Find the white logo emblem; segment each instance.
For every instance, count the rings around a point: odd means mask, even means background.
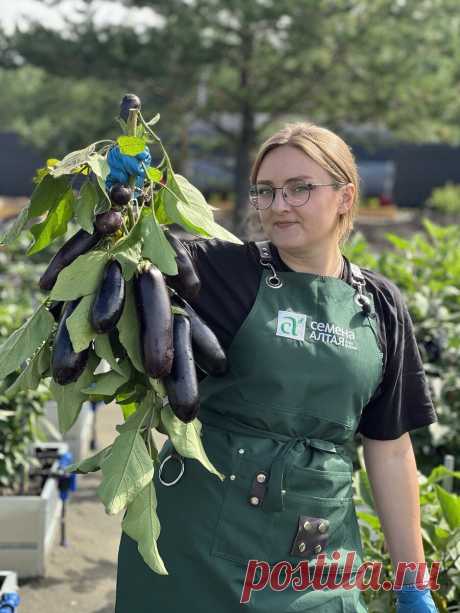
[[[296,340],[304,340],[305,336],[306,322],[307,318],[306,314],[302,314],[289,311],[279,311],[278,314],[276,335],[289,338]]]

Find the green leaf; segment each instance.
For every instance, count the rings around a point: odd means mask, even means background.
[[[6,231],[1,235],[0,240],[0,244],[5,245],[9,245],[15,241],[23,229],[26,224],[28,220],[29,210],[28,206],[25,206]]]
[[[124,250],[120,252],[116,253],[115,258],[120,264],[122,268],[122,273],[125,281],[129,281],[133,276],[136,271],[141,258],[141,245],[138,243],[130,248],[128,247]]]
[[[97,355],[102,359],[106,360],[111,367],[113,371],[117,372],[122,375],[124,374],[124,369],[121,364],[117,360],[113,350],[109,335],[107,334],[99,334],[95,336],[94,344],[94,348]]]
[[[98,489],[98,494],[104,505],[108,514],[116,514],[127,506],[153,478],[153,462],[149,455],[144,441],[136,429],[119,434],[114,442],[112,452],[101,464],[102,474],[102,481]]]
[[[82,390],[83,393],[88,394],[92,394],[100,396],[113,396],[120,387],[129,380],[129,375],[127,376],[111,370],[110,372],[97,374],[91,384]]]
[[[31,317],[0,346],[0,380],[4,379],[9,373],[16,371],[26,359],[32,356],[35,352],[50,335],[54,327],[54,318],[43,303]]]
[[[191,231],[207,237],[213,237],[218,238],[239,244],[243,244],[241,240],[214,221],[213,216],[212,209],[206,201],[200,191],[180,175],[175,175],[168,170],[168,183],[177,197],[177,201],[170,192],[165,193],[164,198],[165,208],[168,215],[174,222]]]
[[[59,162],[49,170],[50,174],[56,177],[63,175],[71,174],[83,166],[88,163],[95,150],[94,144],[92,144],[83,149],[74,151],[68,154]]]
[[[129,234],[120,240],[112,247],[111,252],[112,255],[116,255],[120,253],[127,253],[127,250],[134,248],[136,248],[137,243],[139,243],[142,237],[141,234],[141,218],[138,218],[135,224],[130,231]]]
[[[160,119],[160,115],[158,112],[152,119],[147,122],[146,122],[148,126],[153,127]]]
[[[50,299],[64,301],[73,300],[79,297],[94,293],[99,287],[105,266],[107,264],[109,257],[108,253],[104,251],[91,251],[80,256],[60,272],[50,295]]]
[[[100,190],[110,206],[110,199],[106,191],[105,184],[105,180],[110,171],[110,169],[107,161],[102,155],[98,154],[94,154],[89,158],[88,163],[96,177]],[[97,212],[103,212],[98,210]]]
[[[149,418],[154,406],[144,402],[137,406],[136,411],[128,416],[123,424],[116,426],[116,431],[120,433],[132,430],[136,430],[139,431],[147,422],[147,415]]]
[[[109,446],[101,450],[97,453],[92,456],[81,461],[70,465],[65,468],[65,472],[75,472],[81,474],[87,474],[93,472],[95,472],[100,469],[102,461],[107,457],[108,457],[112,450],[112,445]]]
[[[207,470],[216,475],[223,481],[226,477],[214,467],[207,456],[201,441],[201,424],[197,418],[193,419],[191,422],[185,423],[178,419],[174,414],[170,406],[166,405],[161,410],[161,423],[167,432],[176,451],[185,457],[192,458],[198,460]]]
[[[90,313],[95,296],[94,294],[89,294],[81,299],[78,305],[66,322],[67,327],[74,351],[78,353],[86,349],[96,335],[96,331],[92,327],[90,321]]]
[[[450,493],[440,486],[436,484],[435,488],[438,500],[442,509],[443,515],[451,529],[454,530],[460,527],[460,498],[457,494]]]
[[[157,504],[155,491],[153,483],[149,483],[132,501],[129,505],[125,516],[122,522],[122,529],[131,538],[138,543],[138,549],[145,563],[155,572],[162,575],[169,575],[157,548],[157,540],[161,529],[158,517],[156,512]]]
[[[133,281],[126,282],[125,295],[125,302],[122,315],[117,325],[119,333],[119,340],[127,352],[130,359],[135,368],[140,372],[144,373],[140,341],[140,328],[135,301]]]
[[[162,178],[163,174],[158,168],[154,167],[148,167],[147,170],[147,175],[150,180],[150,181],[158,183]]]
[[[120,405],[122,410],[123,416],[123,417],[126,421],[132,414],[136,412],[138,406],[136,402],[128,403],[121,403],[117,395],[117,401]]]
[[[132,136],[120,136],[117,140],[121,153],[130,156],[135,156],[144,151],[146,145],[146,141],[144,139]]]
[[[53,178],[51,175],[47,175],[37,186],[32,194],[30,203],[28,209],[28,220],[42,215],[53,207],[62,200],[67,191],[71,188],[68,177]]]
[[[93,224],[95,216],[95,210],[99,200],[99,192],[90,180],[87,180],[81,188],[77,199],[74,206],[76,219],[82,228],[88,233],[93,234],[94,230]]]
[[[58,409],[58,413],[59,431],[63,434],[70,429],[78,418],[83,402],[88,400],[87,395],[83,394],[81,390],[89,385],[94,377],[94,371],[99,361],[93,353],[90,354],[85,370],[75,382],[60,386],[53,379],[50,384],[50,390],[57,403]]]
[[[39,371],[39,363],[41,354],[48,347],[46,343],[28,362],[26,366],[11,386],[6,389],[4,393],[7,398],[12,398],[19,392],[23,390],[35,390],[38,386],[42,377]]]
[[[73,203],[75,199],[72,189],[70,187],[62,197],[50,210],[46,218],[43,222],[36,224],[31,228],[31,232],[35,239],[34,243],[29,249],[27,254],[32,255],[39,252],[45,248],[57,238],[66,234],[68,223],[73,215]]]
[[[150,260],[163,273],[169,275],[178,275],[178,270],[176,260],[176,253],[164,234],[164,233],[157,221],[151,208],[143,210],[141,224],[141,234],[143,239],[142,250],[142,255]]]

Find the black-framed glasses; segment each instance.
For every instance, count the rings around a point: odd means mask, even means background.
[[[269,208],[274,201],[276,190],[280,189],[286,203],[294,207],[306,205],[309,200],[312,191],[317,187],[327,186],[340,187],[346,184],[338,181],[326,184],[320,183],[313,183],[297,179],[289,179],[282,187],[276,187],[270,184],[258,183],[250,186],[249,193],[249,200],[251,205],[258,210]]]

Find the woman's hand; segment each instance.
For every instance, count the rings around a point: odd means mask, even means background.
[[[432,598],[429,588],[423,590],[419,590],[414,586],[404,586],[399,590],[395,590],[396,600],[397,598],[396,613],[438,613],[438,610]]]

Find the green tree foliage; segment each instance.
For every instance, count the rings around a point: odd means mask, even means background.
[[[191,119],[202,118],[213,125],[228,150],[233,151],[235,159],[236,227],[238,231],[244,217],[250,164],[257,143],[278,123],[290,116],[305,117],[340,130],[346,125],[367,123],[390,128],[398,135],[416,140],[454,140],[460,138],[458,126],[459,106],[457,94],[459,49],[457,3],[451,0],[251,0],[119,0],[132,9],[150,7],[159,18],[140,33],[127,26],[95,26],[91,14],[77,25],[69,23],[65,33],[52,32],[42,25],[35,24],[26,32],[17,32],[5,46],[4,61],[11,66],[23,61],[37,65],[62,78],[86,78],[89,73],[100,82],[116,82],[136,91],[150,108],[157,108],[177,136],[184,135]]]

